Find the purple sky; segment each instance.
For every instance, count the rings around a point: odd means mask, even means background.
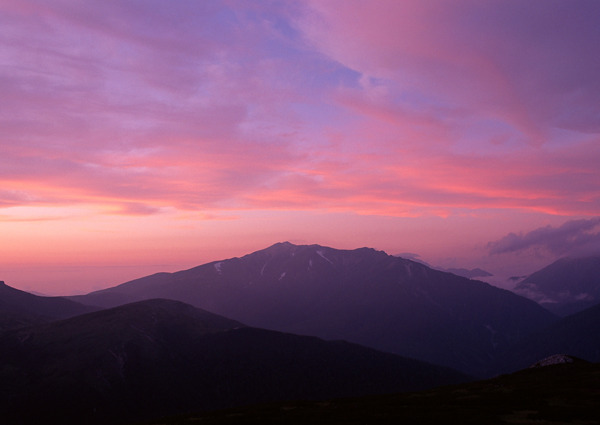
[[[430,264],[446,267],[482,267],[498,275],[529,273],[563,255],[584,255],[600,252],[600,2],[579,0],[475,1],[320,0],[316,1],[55,1],[0,0],[0,279],[16,287],[48,293],[86,292],[157,271],[172,271],[223,258],[239,256],[280,241],[321,244],[346,249],[369,246],[392,253],[415,252]]]

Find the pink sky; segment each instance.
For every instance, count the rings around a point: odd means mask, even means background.
[[[349,249],[368,246],[392,253],[415,253],[431,264],[446,267],[483,267],[498,275],[529,273],[562,255],[600,253],[600,25],[600,2],[575,0],[483,1],[364,0],[288,1],[54,1],[0,0],[0,280],[19,288],[51,294],[84,293],[158,271],[173,271],[220,259],[243,255],[283,240]]]

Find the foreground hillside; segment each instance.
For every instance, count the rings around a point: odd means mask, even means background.
[[[352,250],[339,250],[316,245],[298,245],[281,243],[245,256],[207,264],[177,273],[160,273],[73,299],[89,304],[108,306],[155,297],[180,300],[253,326],[298,334],[312,335],[327,339],[343,339],[380,350],[454,368],[476,376],[492,376],[497,372],[490,367],[512,343],[554,322],[555,316],[532,301],[482,282],[431,269],[425,265],[367,248]]]
[[[598,424],[600,416],[600,364],[576,362],[526,370],[489,380],[438,388],[423,392],[315,402],[290,402],[258,405],[162,420],[151,425],[186,425],[198,423],[203,425],[274,424],[345,424],[409,424],[413,425],[430,424],[492,425],[523,424],[549,425],[566,424]]]
[[[0,407],[3,423],[14,424],[60,423],[65,424],[114,424],[140,421],[167,415],[271,401],[297,399],[322,399],[413,390],[466,381],[468,377],[451,370],[344,342],[327,342],[314,337],[305,337],[246,327],[239,323],[176,301],[164,300],[148,300],[48,324],[10,331],[0,335]]]

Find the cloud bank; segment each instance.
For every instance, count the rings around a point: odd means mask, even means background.
[[[533,249],[540,249],[559,256],[569,256],[600,255],[600,217],[590,219],[568,221],[559,227],[545,226],[526,233],[511,233],[496,241],[490,242],[488,247],[490,254],[496,254],[517,253]]]

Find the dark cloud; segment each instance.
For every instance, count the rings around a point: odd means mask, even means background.
[[[561,226],[556,228],[551,226],[541,227],[525,234],[521,233],[517,234],[511,233],[496,241],[488,242],[488,247],[490,254],[495,254],[516,253],[531,249],[540,249],[545,250],[552,254],[564,256],[569,255],[576,256],[581,255],[600,254],[600,217],[590,219],[574,220],[566,222]]]

